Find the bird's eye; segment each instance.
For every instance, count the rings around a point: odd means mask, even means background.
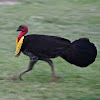
[[[24,29],[24,27],[20,27],[23,29]]]

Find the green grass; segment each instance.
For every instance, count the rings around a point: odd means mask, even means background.
[[[100,0],[18,0],[22,2],[21,4],[10,6],[4,5],[0,5],[0,100],[100,100]],[[65,61],[61,58],[59,58],[53,59],[56,73],[60,75],[62,77],[55,82],[52,82],[48,81],[52,78],[51,74],[51,70],[48,64],[44,62],[40,61],[35,65],[34,70],[31,71],[23,76],[24,81],[20,81],[19,79],[15,80],[11,78],[17,75],[17,74],[27,68],[29,62],[29,58],[26,56],[22,54],[19,58],[14,57],[16,36],[20,33],[16,32],[17,26],[24,24],[28,26],[29,28],[29,33],[27,34],[43,34],[59,36],[69,39],[72,41],[79,38],[84,37],[88,38],[96,45],[98,50],[98,54],[95,62],[88,67],[86,68],[80,68],[70,64]]]

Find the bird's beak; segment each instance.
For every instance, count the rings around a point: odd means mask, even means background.
[[[17,31],[21,31],[18,27]]]

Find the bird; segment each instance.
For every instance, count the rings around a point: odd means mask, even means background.
[[[89,66],[91,64],[95,61],[97,54],[97,49],[94,43],[90,42],[91,41],[87,38],[80,38],[72,42],[68,39],[63,38],[58,36],[44,35],[38,34],[34,34],[26,35],[27,32],[28,34],[28,27],[25,25],[20,25],[17,30],[17,31],[21,31],[19,35],[17,36],[16,43],[16,47],[15,56],[18,57],[21,53],[21,52],[25,55],[29,57],[30,61],[29,60],[29,65],[27,69],[23,71],[18,74],[18,78],[21,80],[23,80],[22,77],[23,74],[32,70],[37,61],[41,60],[46,62],[50,65],[53,78],[51,79],[54,80],[60,77],[55,74],[55,72],[53,62],[51,59],[59,57],[63,58],[63,59],[71,64],[73,64],[77,66],[82,68],[85,67]]]

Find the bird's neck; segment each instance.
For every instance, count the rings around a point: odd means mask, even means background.
[[[19,39],[20,40],[22,36],[23,36],[28,32],[24,31],[26,32],[21,32],[18,36],[17,38],[19,43]]]

